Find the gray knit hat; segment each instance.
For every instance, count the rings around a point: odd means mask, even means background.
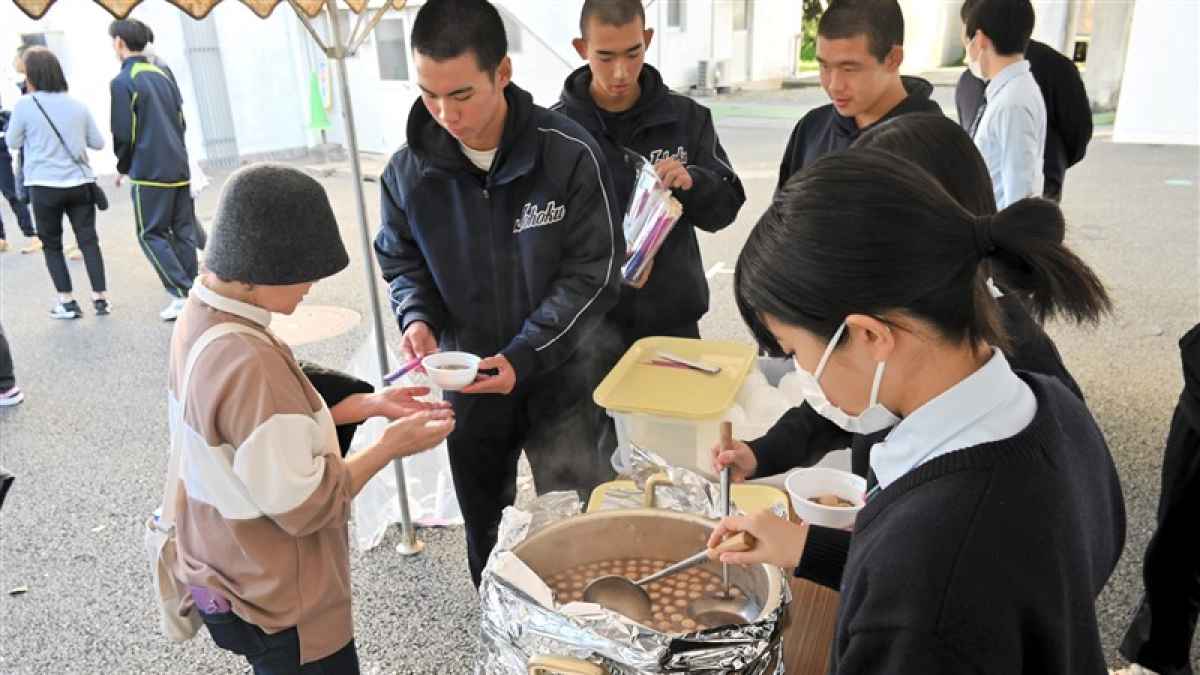
[[[285,165],[269,163],[258,163],[239,169],[228,178],[222,191],[205,260],[206,268],[223,279],[268,285],[283,285],[315,281],[335,274],[348,266],[349,262],[328,197],[322,185],[304,172]]]

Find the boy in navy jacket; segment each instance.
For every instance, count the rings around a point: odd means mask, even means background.
[[[172,300],[159,316],[171,322],[178,316],[198,271],[197,244],[187,151],[184,141],[185,124],[180,93],[171,74],[153,64],[142,53],[153,34],[138,20],[119,20],[112,23],[109,29],[117,56],[122,62],[121,72],[111,82],[111,125],[117,159],[118,186],[127,175],[130,181],[139,242]]]
[[[374,246],[401,330],[405,359],[443,350],[464,350],[484,357],[478,382],[450,396],[459,423],[448,440],[451,467],[466,526],[469,564],[476,585],[495,541],[502,509],[514,501],[517,460],[522,448],[529,458],[538,492],[569,489],[585,494],[612,474],[597,441],[603,430],[590,395],[601,375],[587,343],[600,320],[617,300],[624,241],[605,157],[590,136],[568,118],[534,105],[529,94],[512,83],[504,26],[496,8],[484,0],[432,0],[423,5],[413,26],[412,44],[422,98],[409,113],[406,144],[392,158],[381,179],[381,229]]]

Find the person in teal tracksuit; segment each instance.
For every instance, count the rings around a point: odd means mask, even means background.
[[[178,316],[198,271],[197,240],[189,182],[189,163],[184,139],[185,125],[180,92],[172,77],[150,61],[142,52],[153,35],[146,25],[136,20],[117,20],[108,27],[115,51],[122,64],[120,73],[111,82],[111,124],[120,185],[126,176],[130,180],[138,237],[143,250],[173,300],[159,315],[163,320],[172,321]]]

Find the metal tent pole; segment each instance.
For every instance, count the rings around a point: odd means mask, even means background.
[[[362,178],[360,159],[345,58],[347,53],[340,28],[340,19],[335,0],[328,0],[326,7],[330,22],[332,47],[330,56],[336,64],[340,96],[358,216],[372,318],[381,379],[389,372],[386,343],[382,316],[378,302],[378,288]],[[396,476],[401,519],[401,540],[396,550],[403,555],[415,555],[421,552],[425,546],[417,538],[411,519],[407,491],[405,471],[401,459],[392,462]]]

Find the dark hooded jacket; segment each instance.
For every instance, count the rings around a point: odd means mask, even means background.
[[[745,199],[745,192],[717,136],[709,109],[665,86],[658,71],[649,65],[644,65],[639,80],[641,95],[632,109],[615,114],[598,109],[590,93],[592,74],[586,65],[567,77],[559,103],[552,108],[571,117],[591,134],[603,150],[613,174],[619,213],[624,216],[634,185],[637,167],[627,161],[627,150],[653,162],[671,156],[686,165],[693,180],[692,190],[673,192],[684,208],[682,218],[663,244],[646,285],[639,290],[624,286],[618,306],[610,313],[627,334],[646,335],[673,330],[698,321],[709,309],[709,291],[695,230],[716,232],[733,223]]]
[[[810,111],[798,122],[791,135],[781,163],[777,188],[781,188],[790,177],[823,156],[844,151],[850,148],[860,135],[876,125],[903,114],[914,113],[942,113],[940,106],[930,98],[934,88],[928,81],[915,77],[903,76],[902,81],[909,95],[873,125],[860,129],[854,118],[840,115],[832,103]]]
[[[407,144],[393,155],[381,178],[381,227],[374,246],[401,331],[417,320],[429,324],[444,350],[461,350],[484,356],[502,353],[514,367],[519,383],[563,365],[616,301],[620,280],[619,269],[624,245],[610,175],[603,155],[593,140],[576,122],[534,104],[529,93],[510,83],[505,91],[508,111],[498,151],[490,171],[484,173],[468,162],[457,141],[433,119],[421,101],[416,101],[408,117]]]

